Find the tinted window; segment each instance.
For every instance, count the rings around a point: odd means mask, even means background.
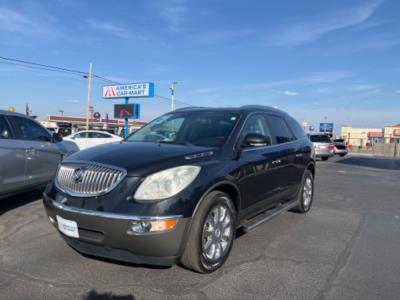
[[[334,139],[333,142],[336,143],[344,143],[345,142],[344,139]]]
[[[89,138],[111,138],[111,136],[107,134],[95,132],[89,132],[88,134]]]
[[[305,135],[305,133],[303,129],[297,121],[291,117],[287,117],[286,119],[290,128],[297,139],[300,139],[304,137]]]
[[[11,132],[9,127],[4,117],[5,116],[0,116],[0,139],[7,139],[11,138]]]
[[[79,139],[88,138],[88,132],[80,132],[76,134],[72,137],[75,139]]]
[[[48,131],[41,126],[35,122],[27,118],[15,116],[7,116],[10,122],[14,129],[17,139],[29,140],[38,141],[46,141],[51,142],[51,137]]]
[[[321,143],[331,143],[331,141],[329,137],[325,135],[312,135],[311,134],[310,139],[312,142]]]
[[[280,144],[288,142],[295,140],[285,121],[280,117],[272,115],[268,115],[268,123],[271,130],[273,136],[277,144]]]
[[[223,145],[228,138],[237,121],[239,116],[237,113],[217,112],[195,111],[197,112],[178,112],[161,116],[130,136],[126,141],[135,141],[191,145],[202,146],[219,147]]]
[[[260,134],[266,137],[271,141],[271,135],[264,115],[258,114],[260,115],[253,115],[251,116],[247,119],[240,136],[239,140],[242,141],[249,134]]]

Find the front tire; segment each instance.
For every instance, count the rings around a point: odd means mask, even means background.
[[[310,170],[306,170],[303,176],[302,184],[298,194],[298,206],[297,206],[292,210],[299,213],[307,213],[310,209],[313,201],[314,189],[314,181],[312,172]]]
[[[218,191],[213,191],[206,196],[200,205],[196,214],[193,218],[191,229],[188,235],[189,239],[180,262],[186,267],[200,273],[210,273],[221,267],[227,259],[232,248],[236,227],[235,210],[231,198],[225,193]]]

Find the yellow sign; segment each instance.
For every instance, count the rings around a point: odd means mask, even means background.
[[[11,105],[8,109],[9,112],[15,112],[16,111],[14,107],[12,106]]]

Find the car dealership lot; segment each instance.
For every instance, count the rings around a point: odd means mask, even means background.
[[[236,299],[256,298],[269,299],[397,299],[400,292],[400,161],[367,157],[348,156],[343,158],[334,158],[326,162],[318,161],[314,203],[310,213],[303,215],[288,212],[236,239],[231,255],[224,267],[212,274],[200,275],[176,266],[169,268],[148,267],[124,264],[84,257],[67,246],[47,220],[38,192],[0,201],[0,287],[2,299],[76,299],[112,299],[111,295],[118,299],[190,299],[203,298]]]

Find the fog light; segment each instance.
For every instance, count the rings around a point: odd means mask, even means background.
[[[156,232],[165,231],[173,229],[176,225],[178,220],[174,219],[168,219],[166,220],[144,220],[132,221],[130,225],[130,229],[127,233],[143,233]]]
[[[55,220],[50,216],[48,217],[51,223],[54,224],[55,224]]]

